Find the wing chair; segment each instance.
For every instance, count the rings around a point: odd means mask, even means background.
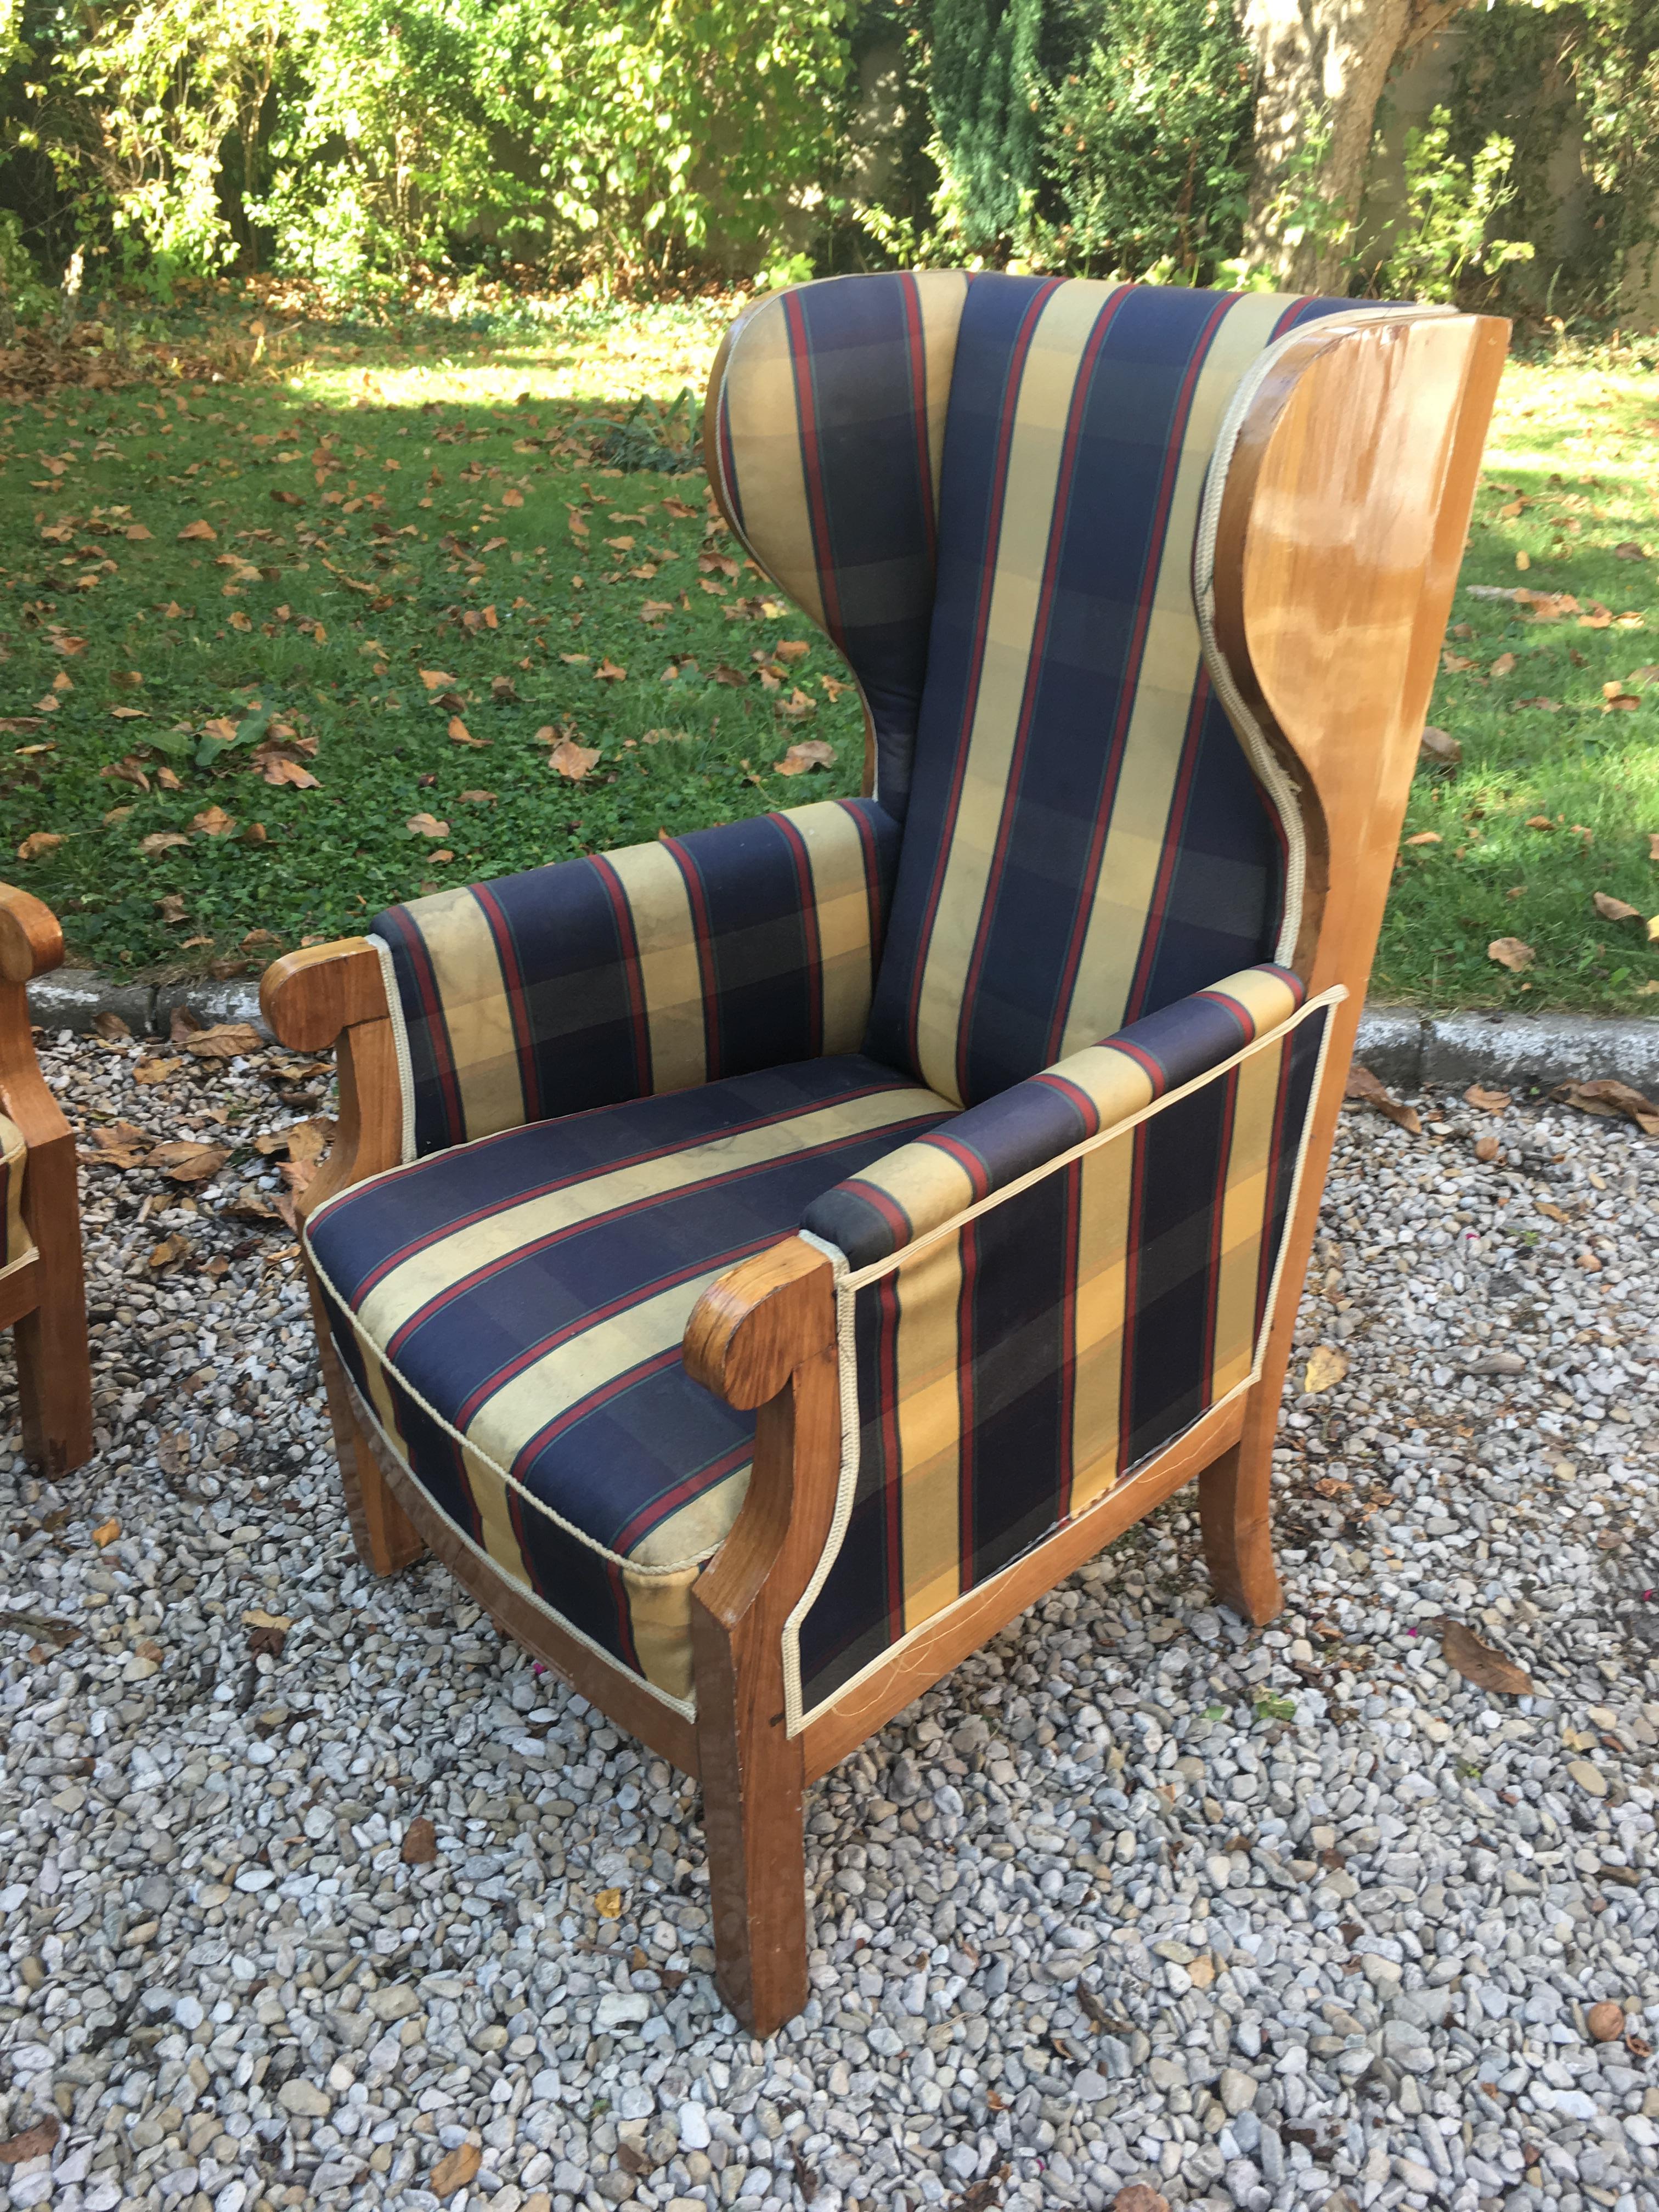
[[[25,1456],[54,1476],[79,1468],[92,1455],[91,1392],[75,1146],[70,1129],[41,1078],[33,1043],[25,986],[63,960],[63,939],[57,920],[41,902],[21,890],[0,884],[0,1326],[14,1329]]]
[[[1461,551],[1506,326],[1438,311],[982,274],[836,278],[768,297],[736,322],[714,368],[705,419],[709,477],[738,544],[841,648],[866,706],[866,793],[420,898],[380,916],[368,937],[289,955],[264,980],[269,1023],[295,1049],[340,1046],[341,1133],[304,1225],[325,1372],[359,1550],[382,1573],[432,1549],[520,1642],[702,1785],[720,1987],[755,2033],[774,2031],[806,1997],[802,1789],[1097,1549],[1192,1479],[1218,1595],[1255,1622],[1279,1605],[1267,1523],[1270,1445],[1328,1153]]]

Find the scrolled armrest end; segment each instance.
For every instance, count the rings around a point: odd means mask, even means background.
[[[691,1377],[736,1408],[750,1411],[779,1395],[797,1367],[834,1339],[834,1273],[825,1255],[798,1237],[792,1237],[730,1269],[705,1291],[693,1311],[684,1340],[684,1361]]]
[[[281,1042],[293,1050],[313,1052],[327,1049],[347,1027],[386,1017],[389,1012],[380,956],[367,939],[356,938],[302,949],[282,957],[267,968],[260,984],[260,1005],[266,1023]]]

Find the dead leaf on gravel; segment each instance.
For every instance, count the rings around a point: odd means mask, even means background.
[[[92,1540],[99,1549],[106,1548],[118,1537],[121,1532],[121,1525],[118,1518],[112,1516],[92,1531]]]
[[[228,1149],[180,1139],[157,1146],[143,1164],[158,1170],[172,1181],[189,1183],[210,1180],[230,1157]]]
[[[88,1133],[94,1152],[82,1156],[90,1164],[124,1169],[138,1164],[149,1153],[151,1142],[146,1132],[129,1121],[119,1121],[112,1124],[94,1127]]]
[[[250,1656],[267,1655],[278,1659],[283,1655],[289,1623],[272,1615],[253,1620],[249,1629],[246,1647]]]
[[[432,1820],[425,1816],[418,1816],[409,1822],[402,1844],[400,1856],[403,1863],[410,1865],[424,1865],[434,1863],[438,1856],[435,1827]]]
[[[1360,1062],[1351,1066],[1344,1097],[1371,1105],[1412,1135],[1421,1134],[1421,1121],[1416,1110],[1396,1100],[1374,1073]]]
[[[265,1041],[250,1023],[217,1024],[198,1030],[185,1040],[186,1050],[196,1057],[227,1060],[250,1055],[261,1050]]]
[[[1487,1089],[1478,1083],[1474,1083],[1462,1093],[1465,1102],[1484,1111],[1496,1114],[1504,1112],[1511,1103],[1511,1093]]]
[[[586,777],[600,758],[600,749],[584,747],[569,738],[561,738],[551,749],[549,755],[549,765],[562,776],[571,781],[580,781]]]
[[[454,2195],[471,2181],[479,2170],[482,2161],[482,2150],[477,2145],[464,2142],[447,2154],[431,2172],[430,2183],[432,2191],[441,2199]]]
[[[1517,1697],[1536,1694],[1531,1678],[1516,1664],[1483,1642],[1471,1629],[1447,1616],[1435,1623],[1441,1633],[1443,1656],[1454,1671],[1483,1690]]]
[[[1494,1135],[1488,1133],[1476,1139],[1474,1148],[1475,1158],[1484,1163],[1489,1163],[1498,1158],[1502,1149],[1500,1140]]]
[[[1487,947],[1487,958],[1513,972],[1519,973],[1531,967],[1535,958],[1534,949],[1519,939],[1510,936],[1493,939]]]
[[[1615,922],[1643,920],[1639,908],[1601,890],[1593,893],[1593,902],[1598,915],[1606,921]]]
[[[1626,1117],[1650,1136],[1659,1136],[1659,1107],[1630,1085],[1609,1078],[1562,1085],[1550,1094],[1553,1099],[1602,1118]]]
[[[1348,1354],[1340,1347],[1321,1345],[1316,1348],[1307,1362],[1303,1389],[1309,1393],[1322,1392],[1343,1379],[1348,1371],[1349,1361]]]
[[[107,1042],[118,1042],[131,1040],[132,1033],[129,1025],[119,1015],[112,1010],[103,1010],[94,1018],[93,1027],[97,1035]]]
[[[190,1249],[187,1240],[174,1234],[164,1239],[149,1251],[147,1265],[151,1270],[157,1271],[178,1262],[188,1255]]]
[[[21,2165],[48,2154],[62,2132],[62,2124],[56,2115],[46,2113],[28,2127],[0,2143],[0,2165]]]
[[[600,1891],[596,1894],[594,1901],[596,1912],[602,1918],[616,1919],[621,1917],[623,1907],[623,1891],[617,1887]]]

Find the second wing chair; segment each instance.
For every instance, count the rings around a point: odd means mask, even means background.
[[[1279,1605],[1268,1528],[1269,1462],[1295,1309],[1505,342],[1503,324],[1424,309],[944,271],[835,279],[770,296],[738,321],[715,366],[705,419],[715,494],[741,546],[841,647],[867,709],[867,793],[427,896],[380,915],[368,937],[288,956],[265,978],[267,1018],[293,1048],[340,1048],[341,1138],[309,1195],[305,1240],[348,1506],[364,1559],[387,1573],[431,1548],[513,1635],[702,1786],[720,1988],[759,2035],[796,2012],[808,1989],[802,1790],[1086,1557],[1193,1479],[1217,1594],[1256,1622]]]

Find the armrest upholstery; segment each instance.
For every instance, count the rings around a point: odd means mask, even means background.
[[[387,910],[371,928],[386,948],[407,1048],[417,1155],[544,1119],[860,1047],[867,1016],[900,831],[873,800],[823,802],[447,891]]]
[[[854,1268],[876,1264],[974,1206],[1212,1069],[1295,1014],[1306,995],[1301,981],[1288,969],[1266,963],[1232,975],[1208,989],[1182,999],[966,1111],[814,1200],[802,1218],[805,1230],[842,1252]]]

